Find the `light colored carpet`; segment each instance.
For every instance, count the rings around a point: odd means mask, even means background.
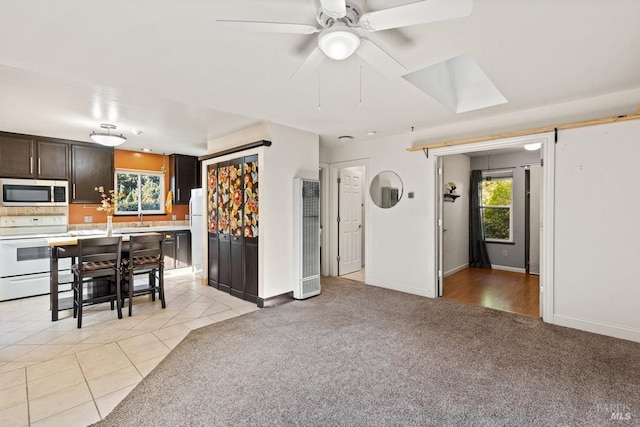
[[[343,279],[325,279],[321,296],[268,308],[193,331],[98,426],[285,425],[321,426],[336,425],[376,426],[391,425],[449,426],[529,425],[622,425],[640,422],[640,344],[545,324],[538,320],[484,308],[419,297],[364,285]],[[612,409],[626,418],[628,408],[630,421],[610,421]]]

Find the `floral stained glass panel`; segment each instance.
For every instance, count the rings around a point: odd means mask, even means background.
[[[207,215],[208,231],[212,233],[217,233],[218,229],[218,223],[217,219],[218,209],[218,198],[217,169],[217,165],[209,165],[208,167],[207,202]]]
[[[254,161],[248,161],[244,163],[243,168],[244,196],[245,205],[244,210],[244,237],[258,237],[259,229],[259,219],[258,196],[259,183],[258,170],[258,163],[257,159]]]
[[[218,193],[218,232],[224,234],[229,234],[230,216],[230,194],[231,196],[229,181],[229,167],[225,166],[218,169],[217,183]]]
[[[233,164],[229,166],[229,180],[230,202],[230,211],[229,218],[230,234],[237,237],[242,237],[243,209],[244,201],[242,187],[242,163],[239,164]]]

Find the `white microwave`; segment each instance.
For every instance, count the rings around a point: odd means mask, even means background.
[[[20,179],[8,179],[0,178],[0,193],[1,195],[0,206],[4,207],[51,206],[68,206],[68,185],[67,181],[40,180]]]

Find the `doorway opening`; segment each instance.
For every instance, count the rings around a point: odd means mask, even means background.
[[[365,247],[366,207],[365,198],[367,193],[366,184],[366,163],[361,161],[336,164],[331,165],[331,193],[332,201],[331,230],[335,243],[332,248],[333,255],[331,259],[331,275],[339,276],[365,283]]]
[[[542,188],[551,175],[544,176],[543,159],[552,146],[535,151],[526,151],[523,146],[532,142],[530,137],[502,145],[494,143],[489,146],[470,147],[468,152],[459,148],[452,153],[438,153],[436,161],[438,177],[438,262],[438,295],[442,298],[534,317],[544,317],[544,279],[540,276],[546,249],[542,218],[547,200]],[[477,228],[481,229],[485,255],[490,262],[490,268],[479,264],[470,254],[469,242],[478,239]],[[470,180],[473,170],[481,171],[482,179]],[[473,221],[478,218],[481,225],[473,228]],[[470,197],[472,191],[476,191],[477,198]],[[478,214],[473,217],[474,208]]]

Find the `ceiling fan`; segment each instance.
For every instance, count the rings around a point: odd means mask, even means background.
[[[309,24],[231,20],[216,20],[216,26],[226,30],[249,32],[303,34],[318,34],[318,45],[308,56],[292,76],[304,74],[317,65],[322,55],[337,61],[346,59],[355,53],[386,77],[392,80],[401,76],[456,112],[469,111],[458,107],[459,102],[455,98],[460,96],[459,80],[472,80],[475,86],[481,80],[497,90],[471,58],[465,55],[465,60],[455,60],[459,57],[411,73],[388,53],[372,41],[360,34],[464,17],[470,15],[474,0],[424,0],[391,8],[363,13],[364,0],[320,0],[316,16],[319,27]],[[498,91],[503,100],[497,103],[507,102]],[[462,86],[470,87],[469,81]],[[437,87],[434,95],[433,85]],[[482,76],[474,75],[478,71]],[[451,87],[443,89],[442,85]]]

